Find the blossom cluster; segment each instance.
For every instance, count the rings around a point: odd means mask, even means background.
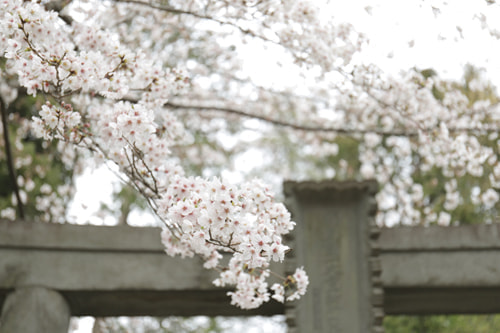
[[[40,117],[33,117],[32,130],[37,137],[41,137],[46,140],[50,140],[54,138],[63,140],[74,141],[75,139],[74,135],[72,135],[72,131],[80,124],[81,117],[80,113],[72,111],[71,105],[67,105],[67,107],[57,107],[48,103],[43,106],[39,113]]]
[[[289,248],[282,243],[282,236],[293,229],[294,223],[290,219],[290,215],[282,204],[274,202],[272,193],[260,182],[255,181],[239,188],[226,185],[217,178],[209,181],[198,178],[186,178],[176,177],[158,203],[158,214],[165,217],[170,223],[161,235],[168,254],[173,255],[192,256],[196,254],[205,259],[205,268],[221,269],[222,252],[232,253],[227,269],[223,269],[215,283],[220,286],[236,284],[236,291],[230,293],[233,303],[245,308],[254,308],[269,300],[268,285],[266,281],[270,274],[269,265],[271,261],[282,262]],[[289,296],[290,300],[304,294],[307,283],[301,278],[295,279],[285,278],[282,286],[296,286],[296,291]]]
[[[107,159],[116,163],[125,177],[146,199],[154,211],[166,225],[162,237],[168,254],[186,256],[198,255],[205,260],[204,267],[220,270],[220,277],[214,282],[218,285],[234,285],[237,289],[231,294],[233,304],[246,308],[255,308],[271,298],[267,280],[271,274],[269,267],[270,261],[283,261],[288,248],[282,242],[282,236],[290,231],[294,225],[285,207],[275,201],[271,192],[259,182],[252,182],[239,187],[226,184],[219,179],[209,180],[197,177],[187,177],[169,148],[190,141],[189,134],[173,114],[162,108],[170,96],[185,92],[188,82],[181,70],[167,69],[163,63],[147,57],[142,51],[133,52],[121,43],[113,33],[93,25],[75,22],[62,28],[64,24],[56,12],[47,12],[41,3],[3,0],[1,4],[0,25],[0,52],[7,60],[6,68],[32,96],[42,92],[51,98],[33,118],[31,129],[36,136],[49,141],[55,139],[72,143],[79,148],[87,148],[99,159]],[[283,288],[272,287],[283,302],[283,289],[292,290],[287,298],[293,300],[304,294],[308,280],[304,271],[300,268],[294,275],[280,278]],[[40,199],[36,206],[41,210],[48,210],[51,200]],[[219,264],[223,252],[231,253],[231,258],[226,266]],[[51,194],[46,185],[44,191]]]

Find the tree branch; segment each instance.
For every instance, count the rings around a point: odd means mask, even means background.
[[[328,127],[301,125],[296,124],[259,115],[247,113],[241,110],[225,107],[208,106],[198,105],[184,105],[171,102],[168,102],[164,105],[174,111],[179,111],[183,110],[190,111],[213,111],[236,115],[242,117],[256,119],[278,126],[290,128],[296,130],[314,132],[326,132],[350,135],[355,134],[366,134],[371,133],[383,136],[399,136],[414,137],[418,136],[419,131],[390,130],[374,129],[361,129],[333,127]],[[451,133],[466,132],[490,133],[495,132],[500,134],[500,128],[496,127],[482,128],[454,127],[447,130]],[[421,132],[432,132],[437,131],[438,127],[420,129]]]
[[[7,116],[7,110],[6,105],[4,100],[0,95],[0,110],[3,129],[4,142],[5,146],[5,150],[9,175],[11,179],[13,188],[15,195],[17,203],[19,218],[24,219],[25,215],[24,214],[23,204],[21,200],[19,188],[17,182],[16,171],[15,173],[13,155],[11,149],[8,127]]]
[[[194,17],[200,19],[212,21],[222,25],[226,25],[231,26],[237,29],[243,33],[253,37],[255,37],[274,44],[279,44],[277,42],[253,32],[252,30],[246,29],[240,26],[233,22],[221,20],[214,17],[189,11],[176,8],[170,6],[156,5],[152,3],[152,1],[147,2],[139,0],[114,0],[115,2],[120,3],[130,3],[149,7],[155,9],[160,10],[174,14],[181,15],[186,15]]]

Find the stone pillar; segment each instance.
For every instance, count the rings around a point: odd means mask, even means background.
[[[3,305],[0,321],[0,333],[11,333],[15,332],[32,333],[50,332],[51,333],[67,333],[69,329],[70,314],[70,310],[66,301],[60,294],[52,290],[40,287],[22,287],[9,294],[6,299]]]
[[[319,183],[309,182],[285,182],[284,189],[288,208],[291,210],[293,219],[297,224],[289,242],[293,249],[288,256],[293,255],[286,269],[288,275],[297,266],[303,265],[309,275],[310,283],[306,295],[299,300],[285,305],[285,312],[290,333],[298,332],[373,333],[383,332],[382,324],[383,316],[383,291],[380,278],[381,268],[375,241],[379,233],[374,221],[376,206],[374,195],[377,189],[377,184],[371,181],[361,182],[338,182],[328,181]]]

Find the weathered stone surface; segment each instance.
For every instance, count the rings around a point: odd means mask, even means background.
[[[297,223],[293,244],[296,258],[294,265],[304,265],[311,281],[307,294],[285,311],[289,311],[295,319],[293,323],[289,322],[290,332],[314,332],[363,333],[372,332],[382,321],[375,318],[373,308],[376,301],[380,314],[383,293],[381,288],[377,289],[377,296],[372,289],[372,273],[379,275],[379,263],[375,261],[370,244],[372,222],[371,217],[375,212],[372,201],[377,185],[373,182],[344,182],[298,183],[290,182],[285,184],[285,193],[288,199],[287,204],[292,211],[294,219]]]
[[[198,314],[215,315],[264,315],[283,312],[283,306],[273,301],[260,309],[253,311],[244,311],[230,305],[230,299],[226,294],[228,290],[214,287],[212,283],[216,276],[216,272],[203,269],[201,261],[195,258],[182,259],[169,257],[165,252],[160,240],[160,228],[148,228],[84,226],[36,223],[22,221],[10,222],[2,221],[0,225],[0,305],[6,294],[17,288],[36,285],[59,291],[68,301],[73,315],[88,315],[92,314],[101,316],[122,315],[194,315]]]
[[[440,226],[422,227],[408,227],[380,228],[381,234],[379,241],[380,248],[386,252],[399,250],[406,251],[414,249],[419,250],[428,250],[439,251],[451,250],[456,251],[460,249],[467,251],[470,250],[496,250],[500,249],[500,223],[493,224],[480,224],[444,227]]]
[[[15,288],[20,286],[39,285],[58,290],[114,290],[118,289],[149,290],[180,290],[192,288],[203,289],[211,288],[211,277],[208,271],[199,269],[201,263],[197,260],[184,260],[167,256],[163,250],[160,240],[160,230],[155,228],[105,227],[45,224],[19,221],[1,223],[0,241],[2,256],[0,263],[0,288]]]
[[[50,332],[53,333],[67,333],[69,328],[70,310],[64,298],[58,293],[52,290],[39,287],[23,287],[9,293],[3,305],[0,326],[0,333],[13,333],[17,332],[30,333]]]
[[[382,278],[385,294],[385,312],[391,314],[430,314],[453,313],[500,313],[500,242],[500,224],[466,226],[416,228],[404,227],[382,229],[379,241],[382,265]]]

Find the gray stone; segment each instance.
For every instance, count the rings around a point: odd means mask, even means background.
[[[0,333],[45,333],[67,333],[69,328],[70,312],[69,308],[64,298],[57,292],[41,287],[23,287],[16,290],[8,295],[2,309],[2,315],[0,323]]]
[[[14,222],[0,221],[0,306],[8,293],[18,288],[35,285],[59,291],[67,300],[73,315],[115,316],[124,315],[182,316],[197,315],[267,315],[283,312],[283,304],[271,302],[256,310],[244,311],[231,305],[227,289],[215,287],[212,282],[217,276],[216,272],[204,269],[200,260],[196,258],[172,258],[166,254],[160,240],[160,228],[150,228],[85,226],[38,223],[19,221]],[[274,270],[282,272],[282,268],[275,265]]]
[[[385,298],[384,308],[387,314],[439,314],[460,313],[479,314],[500,312],[500,228],[500,224],[480,224],[476,225],[441,227],[402,227],[381,229],[379,243]]]
[[[287,203],[297,224],[293,242],[295,260],[288,269],[293,269],[294,265],[304,265],[310,279],[310,285],[305,296],[285,309],[294,320],[288,322],[291,332],[312,332],[365,333],[380,330],[382,318],[378,318],[375,313],[383,314],[382,307],[382,288],[372,289],[373,278],[380,275],[380,265],[371,249],[370,242],[374,238],[371,234],[374,213],[373,198],[377,185],[373,182],[327,182],[317,183],[309,182],[301,183],[287,182],[285,186],[285,193],[288,199]]]

